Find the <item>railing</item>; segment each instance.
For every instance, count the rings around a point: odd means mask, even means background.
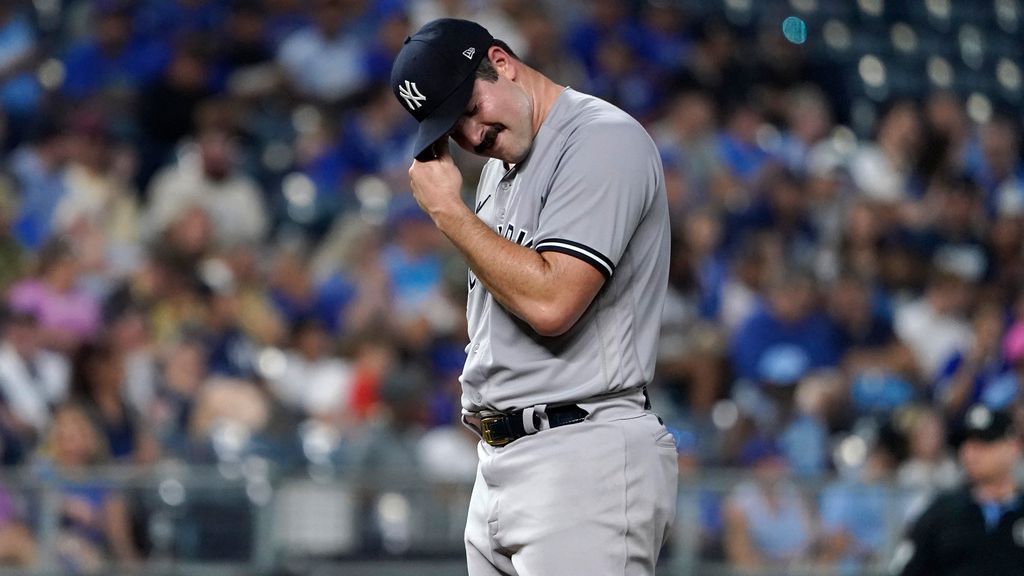
[[[201,468],[168,465],[147,470],[118,468],[95,469],[81,476],[40,475],[32,470],[9,471],[0,480],[17,505],[35,540],[38,560],[30,567],[0,568],[0,574],[41,575],[72,573],[62,551],[62,515],[70,487],[86,486],[123,495],[131,510],[135,536],[144,549],[143,561],[130,566],[103,566],[101,573],[202,576],[280,574],[332,574],[344,566],[345,575],[464,574],[462,534],[471,488],[469,484],[432,482],[420,477],[364,476],[315,470],[300,475],[276,476],[262,460],[252,460],[238,465]],[[885,574],[885,564],[906,524],[908,494],[888,484],[868,486],[863,499],[854,492],[852,498],[885,511],[876,525],[878,548],[868,560],[858,564],[822,562],[824,500],[835,496],[835,484],[828,481],[793,481],[794,488],[810,514],[809,543],[804,556],[770,566],[739,570],[729,560],[720,516],[714,510],[741,486],[754,487],[752,474],[722,472],[681,479],[676,527],[663,554],[659,575]]]

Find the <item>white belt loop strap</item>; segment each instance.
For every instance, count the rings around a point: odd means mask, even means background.
[[[533,434],[539,431],[547,428],[546,405],[541,404],[525,408],[522,413],[523,425],[524,431],[528,434]],[[534,420],[535,413],[538,417],[541,424],[540,429],[535,425]]]

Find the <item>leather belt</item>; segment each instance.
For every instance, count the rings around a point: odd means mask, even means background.
[[[554,428],[584,421],[588,414],[586,410],[574,404],[542,408],[539,412],[533,407],[512,412],[491,414],[485,416],[477,415],[466,416],[466,421],[477,427],[483,441],[492,446],[499,447],[504,446],[522,437],[535,433],[540,430],[537,425],[542,413],[546,416],[548,427]]]

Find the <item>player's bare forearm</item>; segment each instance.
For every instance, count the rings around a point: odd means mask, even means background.
[[[542,254],[509,241],[492,230],[465,205],[460,196],[462,176],[449,155],[447,145],[435,147],[437,159],[425,162],[415,161],[409,170],[410,182],[416,200],[438,227],[460,251],[477,278],[503,307],[527,323],[541,336],[555,336],[564,333],[580,318],[603,283],[604,278],[596,269],[574,257],[552,252]]]
[[[541,336],[555,336],[564,333],[579,319],[604,280],[598,272],[575,258],[555,253],[539,253],[501,237],[480,220],[463,204],[458,209],[441,211],[431,215],[438,227],[463,254],[470,268],[481,282],[502,306],[527,323]]]

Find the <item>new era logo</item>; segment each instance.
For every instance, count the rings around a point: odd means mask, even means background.
[[[468,59],[472,59],[472,58],[475,53],[475,49],[474,47],[470,47],[463,51],[462,54]]]
[[[405,101],[407,106],[413,111],[419,108],[421,108],[426,98],[418,89],[416,83],[407,80],[398,88],[399,94]]]

